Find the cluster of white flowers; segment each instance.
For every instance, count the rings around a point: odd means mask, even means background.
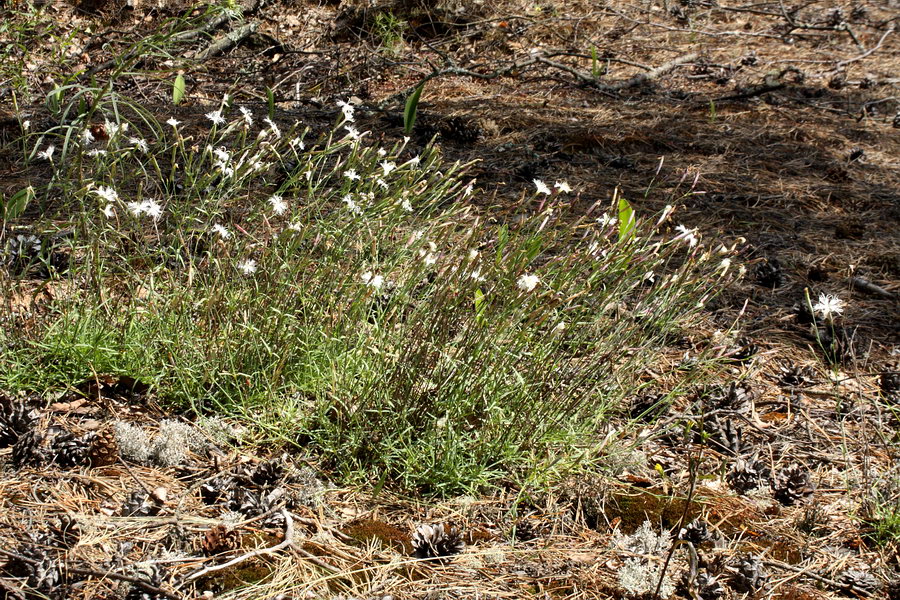
[[[536,188],[536,193],[540,194],[549,195],[553,193],[549,186],[542,180],[538,179],[533,179],[533,182]],[[554,187],[558,193],[570,193],[573,191],[569,184],[565,181],[555,181]]]
[[[368,286],[372,287],[377,290],[381,289],[386,282],[385,278],[379,274],[375,274],[371,271],[367,271],[362,273],[360,277],[364,284]]]
[[[249,276],[254,274],[258,269],[256,260],[252,259],[246,259],[237,264],[237,269],[242,272],[245,276]]]
[[[359,215],[363,212],[361,208],[350,194],[346,194],[342,200],[346,205],[352,214]]]
[[[37,157],[44,160],[51,161],[52,163],[52,158],[55,151],[55,145],[49,145],[45,150],[38,152]]]
[[[338,101],[337,104],[339,106],[343,113],[344,120],[347,122],[354,122],[354,117],[355,107],[348,102],[342,101]]]
[[[218,234],[219,237],[225,240],[230,239],[233,235],[231,231],[230,231],[221,224],[214,224],[211,229],[213,233]]]
[[[539,283],[539,277],[533,274],[523,274],[518,278],[517,283],[517,287],[523,291],[530,292],[534,290]]]
[[[163,210],[161,205],[153,199],[146,199],[140,202],[128,202],[127,205],[128,210],[132,215],[137,216],[145,215],[150,217],[154,220],[158,220],[161,218]]]
[[[678,225],[675,229],[680,233],[673,240],[683,240],[692,248],[697,245],[698,242],[696,229],[690,229],[683,225]]]

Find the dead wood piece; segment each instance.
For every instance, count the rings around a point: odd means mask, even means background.
[[[848,282],[853,289],[891,299],[896,299],[896,295],[863,277],[859,276],[854,276],[849,278]]]
[[[205,60],[223,53],[236,46],[247,37],[256,32],[259,23],[254,21],[229,32],[224,36],[218,39],[205,49],[198,52],[194,57],[196,60]]]

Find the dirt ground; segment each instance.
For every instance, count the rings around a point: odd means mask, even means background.
[[[0,597],[123,597],[316,598],[624,598],[620,575],[634,551],[619,543],[646,521],[673,530],[701,517],[713,533],[697,543],[699,572],[722,582],[721,590],[694,577],[675,592],[687,598],[770,597],[798,600],[834,597],[900,598],[900,470],[897,452],[900,346],[900,2],[807,1],[803,3],[682,0],[678,2],[451,1],[331,2],[252,2],[242,22],[256,25],[255,33],[186,71],[187,101],[174,110],[170,103],[173,60],[149,58],[115,84],[164,120],[171,115],[189,123],[218,105],[226,92],[250,108],[265,110],[272,89],[279,119],[323,130],[333,125],[338,99],[357,102],[358,128],[378,137],[402,135],[403,97],[428,75],[413,142],[424,146],[434,135],[448,160],[474,161],[481,210],[499,220],[515,218],[534,179],[569,182],[585,209],[620,189],[641,214],[677,205],[675,222],[701,231],[705,241],[746,239],[741,256],[748,275],[708,306],[708,325],[671,351],[659,373],[677,364],[685,349],[737,326],[741,336],[723,335],[721,349],[735,357],[721,389],[681,399],[651,427],[660,437],[632,434],[635,450],[609,446],[606,475],[565,481],[553,493],[508,489],[487,497],[431,501],[366,490],[334,489],[308,456],[269,456],[198,427],[210,441],[193,448],[185,465],[113,463],[72,469],[12,469],[11,449],[0,449],[0,538],[8,563],[0,578]],[[86,0],[80,4],[46,3],[61,32],[72,34],[74,71],[96,67],[184,7],[146,1],[129,8],[120,3]],[[103,431],[111,420],[131,419],[155,433],[167,418],[133,382],[99,379],[59,398],[40,418],[87,432]],[[802,306],[822,293],[837,294],[846,304],[829,369]],[[442,561],[415,561],[411,534],[427,522],[453,523],[466,549]],[[736,455],[765,463],[771,483],[741,494],[735,488]],[[25,76],[34,87],[49,92],[48,41],[35,34]],[[4,150],[0,164],[4,194],[41,179]],[[710,406],[723,417],[708,444],[678,424]],[[10,84],[0,81],[0,142],[15,137]],[[49,588],[34,572],[50,554],[64,567]],[[47,119],[37,94],[18,103],[36,126]],[[689,555],[679,550],[668,569],[676,583],[691,572]],[[745,587],[746,555],[758,557],[767,577]],[[879,537],[886,506],[895,512],[893,537]],[[178,48],[188,57],[211,43],[199,38]],[[216,39],[242,26],[234,21],[211,32]],[[280,497],[290,497],[288,514],[275,507]],[[203,572],[238,556],[234,566]]]

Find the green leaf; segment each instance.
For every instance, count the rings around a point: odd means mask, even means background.
[[[176,77],[173,86],[173,104],[177,105],[181,102],[184,97],[185,93],[185,80],[182,74],[179,73]]]
[[[268,115],[270,119],[274,119],[275,113],[275,100],[274,91],[271,87],[267,87],[266,90],[268,110]]]
[[[618,235],[619,242],[625,241],[629,241],[634,238],[634,231],[636,223],[636,219],[633,209],[626,199],[620,197],[618,200],[618,226],[619,230]]]
[[[485,321],[485,317],[484,314],[487,306],[484,294],[480,288],[475,290],[474,303],[476,323],[483,325]]]
[[[418,103],[425,84],[423,83],[416,88],[408,98],[406,104],[404,114],[404,131],[407,135],[412,131],[416,118]]]
[[[29,186],[21,190],[16,193],[3,203],[2,209],[4,221],[16,218],[23,214],[28,204],[35,196],[33,186]]]

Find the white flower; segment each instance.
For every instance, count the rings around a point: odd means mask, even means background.
[[[280,195],[272,195],[268,200],[268,201],[272,207],[273,211],[276,215],[281,215],[285,213],[288,207],[287,201],[286,203]]]
[[[696,237],[697,229],[690,229],[682,225],[678,225],[675,229],[680,233],[673,239],[678,240],[684,240],[692,249],[698,242]]]
[[[597,219],[598,224],[603,228],[616,225],[618,223],[618,219],[607,214],[603,214],[602,216]]]
[[[342,110],[345,121],[352,122],[354,121],[354,117],[355,107],[351,104],[347,102],[342,101],[338,101],[337,104]]]
[[[361,279],[363,283],[376,289],[377,290],[381,288],[384,285],[385,281],[384,277],[382,275],[374,274],[369,270],[361,275]]]
[[[378,147],[377,153],[379,157],[384,157],[387,155],[387,151],[385,148],[381,147],[379,149]]]
[[[525,291],[529,292],[533,291],[538,284],[539,280],[538,276],[531,274],[524,274],[520,276],[517,282],[517,286],[521,289]]]
[[[463,197],[465,198],[471,195],[476,181],[474,178],[464,189],[463,192]]]
[[[114,208],[112,204],[108,204],[102,209],[102,213],[108,218],[112,218],[115,216],[115,212]]]
[[[659,218],[656,224],[658,226],[667,220],[670,215],[674,212],[674,207],[671,205],[666,205]]]
[[[149,153],[149,147],[147,141],[140,138],[132,137],[128,140],[133,146],[141,152],[145,154]]]
[[[358,180],[361,178],[360,177],[357,172],[353,169],[350,169],[344,172],[344,176],[352,181]]]
[[[254,259],[247,259],[237,264],[237,268],[245,275],[248,276],[253,274],[258,270],[257,263]]]
[[[180,123],[180,121],[179,121],[173,117],[167,120],[166,123],[167,124],[174,128],[175,127],[177,127]]]
[[[158,203],[151,199],[146,199],[141,204],[141,208],[144,213],[155,220],[157,220],[161,217],[162,213],[162,206]]]
[[[30,128],[31,124],[30,120],[26,120],[22,122],[22,127],[23,131],[28,131]]]
[[[416,155],[407,162],[412,166],[417,166],[419,165],[421,161],[420,156]]]
[[[129,130],[129,123],[115,123],[105,119],[104,126],[110,138],[114,138],[120,133],[125,133]]]
[[[293,148],[297,148],[301,150],[305,149],[305,144],[300,137],[296,137],[290,140],[289,145]]]
[[[553,186],[561,193],[571,193],[572,189],[566,181],[557,181]]]
[[[389,184],[383,179],[379,177],[379,178],[376,179],[375,183],[380,187],[385,190],[389,189]]]
[[[205,115],[207,119],[209,119],[215,125],[221,125],[226,123],[225,119],[222,115],[222,110],[215,110]]]
[[[143,211],[142,204],[139,202],[127,202],[126,206],[129,212],[134,216],[140,216]]]
[[[534,179],[533,182],[536,188],[536,192],[539,193],[548,195],[551,194],[551,190],[543,181],[538,179]]]
[[[469,260],[473,260],[477,259],[479,255],[479,251],[475,249],[470,249],[469,253],[468,254],[468,258]]]
[[[87,154],[90,157],[95,157],[102,156],[107,154],[109,153],[105,150],[97,148],[88,151]]]
[[[270,128],[273,134],[276,138],[280,138],[282,134],[278,126],[268,117],[262,119]]]
[[[477,281],[484,281],[485,277],[480,274],[480,269],[476,269],[478,268],[472,270],[469,276],[473,279]]]
[[[349,125],[345,127],[347,134],[351,139],[356,140],[360,139],[361,135],[357,129]]]
[[[116,191],[112,188],[108,186],[100,186],[91,191],[109,203],[118,202],[119,196]]]
[[[37,157],[48,161],[52,161],[52,158],[55,151],[55,145],[49,145],[46,149],[38,153]]]
[[[246,126],[248,127],[253,125],[253,118],[251,110],[243,106],[238,107],[242,115]]]
[[[386,176],[390,174],[390,172],[396,169],[396,164],[392,162],[386,161],[381,161],[380,165],[383,171],[383,175]]]
[[[723,276],[728,271],[730,267],[732,262],[730,258],[724,258],[720,263],[719,268],[722,272]]]
[[[221,238],[226,240],[232,238],[232,233],[226,228],[220,224],[214,224],[211,229],[214,233],[218,234]]]
[[[828,294],[820,294],[818,301],[813,307],[813,310],[821,314],[823,318],[828,319],[833,318],[834,315],[841,314],[844,309],[844,302],[836,296]]]
[[[95,138],[90,129],[86,128],[81,132],[81,138],[82,144],[86,146],[89,145],[95,141]]]
[[[401,205],[402,209],[407,212],[413,212],[413,208],[408,198],[402,200]]]
[[[347,206],[350,211],[355,214],[361,214],[362,210],[349,193],[343,197],[343,201]]]

